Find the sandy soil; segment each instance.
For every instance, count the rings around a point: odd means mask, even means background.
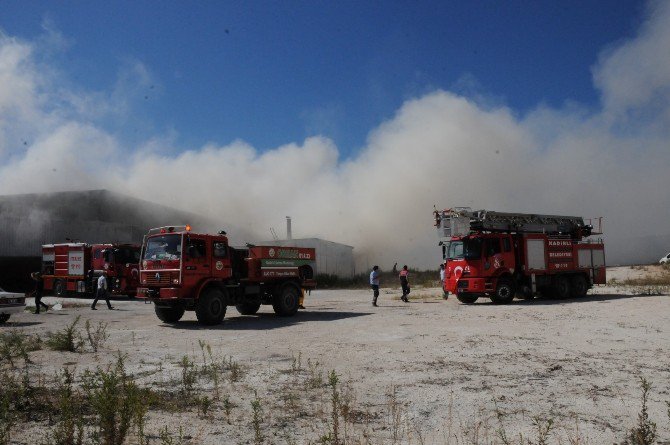
[[[234,357],[246,370],[242,381],[226,389],[241,407],[248,407],[255,389],[268,406],[279,401],[278,385],[297,385],[288,372],[300,356],[302,368],[299,378],[308,379],[307,359],[315,370],[335,370],[355,397],[356,407],[367,416],[358,427],[376,443],[390,443],[394,420],[389,420],[390,390],[395,384],[403,431],[401,443],[491,443],[500,424],[495,411],[503,413],[502,426],[511,435],[520,433],[534,438],[533,416],[554,419],[551,443],[568,443],[569,438],[580,437],[583,443],[611,443],[621,441],[637,420],[641,395],[639,377],[643,376],[652,383],[649,414],[658,423],[660,439],[670,440],[666,401],[670,401],[670,300],[667,295],[629,295],[627,288],[602,286],[583,299],[518,301],[506,306],[495,306],[485,299],[473,305],[461,305],[453,296],[443,301],[439,289],[413,289],[409,305],[400,301],[397,289],[383,287],[378,307],[372,307],[370,290],[317,290],[306,301],[307,308],[291,318],[275,317],[270,306],[263,306],[258,316],[241,316],[231,307],[222,326],[211,328],[199,327],[192,311],[176,326],[163,325],[154,315],[153,306],[139,301],[114,301],[117,310],[108,311],[103,303],[95,313],[87,307],[72,307],[42,315],[24,314],[16,316],[2,330],[19,329],[30,334],[59,330],[79,315],[84,319],[109,322],[109,338],[102,352],[77,354],[38,350],[31,357],[50,376],[65,364],[76,366],[78,371],[110,362],[116,349],[126,354],[129,370],[140,375],[157,374],[143,381],[148,384],[179,377],[178,361],[184,354],[202,362],[199,340],[208,343],[217,355]],[[251,440],[250,420],[240,407],[230,426],[224,422],[220,411],[202,420],[195,411],[178,415],[151,413],[150,429],[182,427],[193,443],[244,443]],[[321,427],[308,418],[289,423],[290,438],[277,433],[280,415],[266,411],[264,423],[267,443],[306,443],[317,440]],[[13,434],[16,443],[31,443],[29,432],[45,426],[33,425]],[[608,272],[620,280],[643,271],[621,267]],[[313,403],[325,411],[329,405],[327,390]]]

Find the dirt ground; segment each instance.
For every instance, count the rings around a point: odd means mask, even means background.
[[[453,296],[443,301],[440,289],[413,289],[410,304],[402,303],[396,284],[382,285],[379,307],[372,307],[370,290],[316,290],[306,300],[307,309],[290,318],[276,317],[269,306],[263,306],[257,316],[241,316],[231,307],[222,326],[200,327],[191,311],[175,326],[163,324],[155,317],[153,306],[139,301],[113,301],[117,309],[109,312],[103,303],[93,313],[88,306],[66,307],[86,300],[68,300],[65,308],[37,315],[27,313],[14,316],[2,330],[20,330],[31,335],[60,330],[79,316],[92,322],[107,321],[109,337],[100,353],[69,353],[40,350],[31,354],[46,376],[54,374],[64,366],[74,366],[79,371],[113,362],[115,350],[127,355],[128,370],[143,378],[146,385],[179,377],[178,361],[185,355],[197,362],[203,362],[200,341],[210,345],[215,355],[234,358],[245,370],[241,381],[226,388],[239,407],[230,425],[222,420],[221,410],[204,419],[194,411],[178,414],[150,413],[149,430],[181,427],[192,443],[254,443],[247,409],[255,393],[266,405],[263,425],[266,443],[315,443],[325,426],[310,417],[281,425],[279,385],[299,386],[288,374],[298,366],[297,378],[306,379],[315,373],[335,370],[360,413],[367,413],[356,428],[372,443],[390,443],[396,427],[403,429],[398,443],[500,443],[495,432],[504,429],[509,436],[537,437],[532,418],[553,419],[550,443],[568,443],[578,437],[581,443],[612,443],[622,441],[627,430],[635,425],[641,404],[640,376],[650,381],[649,415],[658,425],[659,438],[670,441],[670,430],[666,402],[670,400],[670,307],[667,289],[646,292],[623,286],[601,286],[582,299],[518,301],[506,306],[492,305],[487,298],[472,305],[462,305]],[[621,266],[608,270],[608,278],[624,279],[654,272]],[[33,435],[46,425],[35,424],[13,432],[14,443],[31,443]],[[309,405],[327,411],[328,391]]]

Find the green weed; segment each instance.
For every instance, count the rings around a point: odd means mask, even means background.
[[[85,329],[87,336],[87,338],[93,352],[97,352],[100,347],[104,344],[109,337],[106,331],[108,325],[107,323],[99,322],[97,326],[94,329],[91,325],[90,320],[86,320],[85,325]]]
[[[54,333],[49,333],[45,342],[50,349],[58,351],[81,352],[84,345],[84,341],[76,327],[81,317],[82,316],[77,316],[73,322],[62,330]]]
[[[657,435],[657,428],[655,423],[650,420],[648,413],[647,400],[648,402],[648,394],[651,388],[651,384],[643,377],[640,377],[640,382],[642,390],[642,404],[640,413],[638,415],[638,421],[636,426],[630,429],[623,444],[628,445],[650,445],[655,443]]]

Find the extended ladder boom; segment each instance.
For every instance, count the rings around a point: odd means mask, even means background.
[[[473,232],[503,232],[526,233],[543,233],[553,235],[570,235],[574,240],[591,235],[592,226],[584,224],[583,217],[516,213],[507,213],[484,210],[475,211],[467,207],[457,207],[440,211],[435,210],[435,224],[438,228],[441,238],[449,239],[454,236],[465,236]]]

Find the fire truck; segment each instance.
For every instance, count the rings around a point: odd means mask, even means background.
[[[597,231],[581,217],[498,212],[486,210],[473,211],[469,206],[433,211],[445,263],[445,277],[442,290],[456,295],[459,301],[470,305],[481,297],[489,297],[494,303],[503,304],[510,303],[516,296],[523,299],[531,299],[538,295],[560,298],[583,297],[594,284],[605,284],[605,253],[602,239],[592,239],[591,236],[601,235],[602,220],[598,219]]]
[[[177,323],[187,310],[195,311],[199,323],[206,325],[220,324],[225,315],[227,306],[235,306],[239,314],[254,315],[262,304],[272,305],[276,314],[282,316],[293,316],[299,308],[305,291],[315,288],[315,249],[309,248],[270,246],[251,246],[240,248],[230,246],[225,232],[221,231],[217,235],[192,233],[191,228],[187,226],[169,226],[151,229],[143,241],[138,296],[153,302],[156,316],[165,323]]]
[[[95,292],[98,277],[103,271],[107,271],[108,288],[113,294],[134,296],[139,282],[139,270],[140,246],[135,244],[99,244],[77,243],[64,243],[42,245],[42,274],[45,292],[52,291],[57,297],[80,296],[89,296]]]

